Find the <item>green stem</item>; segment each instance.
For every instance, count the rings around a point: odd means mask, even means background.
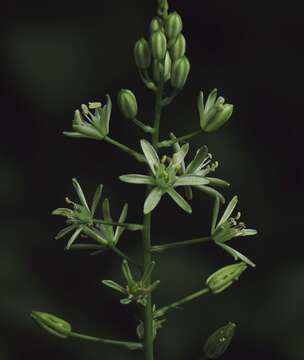
[[[202,237],[200,238],[199,238],[188,240],[177,242],[170,243],[161,245],[153,246],[151,248],[151,252],[162,252],[167,250],[185,247],[196,244],[200,243],[204,243],[212,240],[211,237]]]
[[[154,129],[150,126],[147,125],[143,123],[139,120],[136,118],[132,118],[131,121],[140,128],[146,133],[154,134],[152,133],[154,133]]]
[[[153,335],[153,317],[152,304],[151,293],[147,299],[147,303],[144,310],[144,350],[145,360],[154,360],[154,351],[153,344],[154,340]],[[151,247],[151,213],[144,215],[143,226],[144,226],[143,233],[143,241],[144,263],[144,273],[151,267],[152,260]],[[159,134],[161,114],[162,108],[161,104],[164,84],[161,82],[157,90],[156,95],[155,105],[154,122],[154,129],[155,131],[152,135],[152,145],[156,148],[157,143],[159,140]],[[146,281],[146,285],[148,288],[151,284],[151,276],[149,275]],[[151,190],[149,185],[147,188],[147,193]]]
[[[135,342],[121,341],[106,339],[95,337],[77,333],[76,332],[73,332],[69,333],[69,337],[71,337],[89,341],[97,342],[116,346],[131,350],[141,350],[143,349],[143,345],[141,343]]]
[[[139,224],[124,223],[116,222],[111,222],[97,219],[93,219],[93,222],[97,224],[110,225],[116,226],[123,227],[130,231],[136,231],[143,230],[143,226]]]
[[[111,246],[110,249],[114,251],[117,255],[126,260],[134,265],[142,272],[142,266],[134,260],[132,259],[122,251],[115,246]]]
[[[201,290],[191,294],[185,297],[166,306],[161,308],[155,312],[154,317],[159,317],[163,316],[166,312],[170,310],[178,307],[201,296],[202,296],[210,292],[209,288],[205,288]]]
[[[171,140],[165,140],[161,142],[160,141],[157,145],[158,148],[169,147],[176,143],[177,142],[184,141],[192,138],[200,134],[201,134],[202,130],[201,129],[196,131],[195,131],[185,135],[181,137],[176,138]]]
[[[104,139],[104,140],[113,145],[117,147],[121,150],[125,152],[134,157],[137,161],[142,162],[146,162],[146,160],[144,156],[136,151],[117,141],[107,136]]]

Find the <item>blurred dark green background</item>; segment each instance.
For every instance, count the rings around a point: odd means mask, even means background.
[[[99,283],[104,278],[120,279],[120,260],[108,252],[99,257],[63,252],[64,243],[52,240],[63,224],[62,220],[49,215],[53,209],[64,204],[65,195],[72,196],[71,177],[77,177],[90,197],[98,183],[103,183],[117,215],[124,202],[130,203],[129,221],[140,221],[144,192],[144,188],[128,186],[118,181],[119,174],[141,171],[141,167],[130,158],[104,143],[68,139],[61,136],[61,131],[70,129],[74,109],[84,102],[102,100],[108,92],[114,101],[120,87],[133,89],[139,100],[140,118],[151,122],[153,98],[140,82],[133,60],[133,45],[138,38],[147,34],[148,24],[155,12],[155,1],[124,0],[74,2],[68,1],[37,2],[16,0],[5,3],[2,40],[3,95],[1,99],[1,175],[0,180],[1,224],[0,279],[0,360],[39,359],[142,359],[142,355],[72,340],[62,341],[39,330],[28,316],[32,309],[50,312],[69,320],[76,331],[107,337],[133,339],[139,316],[133,308],[119,306],[119,296]],[[244,222],[260,230],[256,238],[234,240],[232,244],[259,264],[255,271],[249,270],[236,285],[218,296],[206,297],[168,315],[168,319],[156,342],[158,359],[197,360],[201,357],[204,340],[214,330],[230,321],[238,323],[237,334],[229,351],[223,358],[298,360],[304,357],[303,329],[304,269],[302,238],[303,124],[301,111],[303,94],[303,1],[282,2],[206,1],[171,0],[172,8],[182,13],[192,71],[184,91],[171,106],[165,110],[162,122],[162,139],[173,129],[178,136],[199,127],[195,100],[200,89],[208,91],[217,86],[228,102],[236,104],[233,119],[218,133],[197,138],[193,143],[192,151],[201,144],[207,144],[220,165],[217,175],[233,183],[226,196],[238,194]],[[165,304],[202,287],[207,275],[233,260],[211,245],[173,251],[159,256],[155,277],[161,279],[162,285],[155,296],[156,304]],[[184,214],[170,201],[163,201],[153,214],[153,243],[175,241],[205,235],[210,219],[211,199],[196,193],[191,217]],[[140,132],[122,118],[115,107],[112,114],[111,135],[137,149]],[[136,253],[140,246],[140,237],[129,232],[120,242],[121,249]]]

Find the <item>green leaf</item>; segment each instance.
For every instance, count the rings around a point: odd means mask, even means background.
[[[113,237],[114,244],[117,244],[118,241],[125,229],[124,227],[117,226],[115,231],[114,238]],[[124,223],[126,219],[128,211],[128,204],[125,204],[123,207],[121,214],[118,221],[120,223]]]
[[[141,184],[154,185],[155,183],[154,179],[151,177],[146,175],[134,174],[126,174],[128,175],[123,175],[119,177],[120,180],[127,183],[137,184]]]
[[[80,234],[82,230],[82,229],[80,226],[73,234],[69,240],[67,245],[66,247],[67,251],[70,247],[75,241]]]
[[[209,179],[208,181],[205,177],[192,175],[186,175],[182,176],[179,176],[174,184],[174,187],[181,186],[196,186],[205,185],[209,183]]]
[[[126,294],[126,291],[122,286],[115,282],[111,280],[102,280],[102,283],[107,286],[121,293]]]
[[[82,190],[80,185],[76,179],[74,178],[73,177],[72,182],[73,186],[77,194],[82,205],[90,212],[90,210],[86,201],[85,196]]]
[[[88,136],[84,135],[77,132],[73,132],[63,131],[62,134],[68,137],[73,138],[91,138]]]
[[[158,167],[160,163],[160,161],[157,153],[153,146],[146,140],[144,140],[144,139],[140,141],[143,152],[148,162],[150,168],[153,174],[156,175],[156,170]]]
[[[170,196],[176,203],[181,208],[188,213],[192,213],[192,211],[191,207],[185,199],[177,192],[172,188],[171,188],[167,190],[167,192]]]
[[[90,125],[73,125],[73,129],[81,134],[85,135],[86,137],[91,138],[97,140],[101,140],[105,137],[99,133],[95,128]]]
[[[208,154],[208,147],[206,146],[202,146],[204,147],[199,148],[194,158],[191,163],[187,166],[186,173],[189,174],[194,173],[202,164]]]
[[[236,196],[234,196],[229,203],[226,208],[226,209],[219,222],[217,225],[217,227],[219,226],[228,220],[234,210],[236,206],[238,201],[238,197]]]
[[[182,145],[180,149],[176,152],[173,155],[173,161],[172,161],[174,166],[180,165],[183,161],[187,154],[189,150],[189,144],[187,143],[183,145]]]
[[[156,207],[160,200],[163,194],[163,191],[159,188],[158,187],[154,187],[147,197],[144,204],[144,214],[148,214],[149,213]]]
[[[252,267],[256,267],[256,265],[249,259],[247,257],[236,250],[225,244],[221,243],[216,243],[217,245],[221,247],[228,253],[236,260],[240,260],[249,265]]]
[[[96,209],[100,201],[101,196],[102,192],[103,186],[101,183],[97,188],[93,197],[91,209],[92,218],[94,216]]]

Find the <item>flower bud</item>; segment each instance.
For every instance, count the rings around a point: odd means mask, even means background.
[[[227,288],[235,282],[243,272],[247,269],[247,265],[243,262],[239,262],[231,265],[226,266],[222,268],[214,273],[206,280],[206,284],[209,288],[214,294],[219,293],[226,289]]]
[[[152,54],[155,60],[163,60],[165,56],[167,48],[167,42],[165,34],[161,31],[160,30],[155,32],[151,35],[151,44]]]
[[[167,18],[165,24],[165,32],[169,39],[177,37],[178,34],[182,31],[183,25],[182,20],[180,16],[177,12],[172,12]]]
[[[135,95],[130,90],[126,89],[121,89],[118,95],[118,104],[121,111],[124,116],[129,119],[135,118],[137,114],[138,110],[137,101]]]
[[[167,52],[165,57],[164,68],[164,81],[166,81],[170,79],[171,75],[171,69],[172,63],[171,58],[168,51]]]
[[[171,76],[171,86],[177,89],[181,89],[185,84],[189,74],[190,68],[190,64],[188,59],[185,55],[183,57],[174,62],[172,69]]]
[[[146,69],[150,66],[151,62],[151,53],[148,41],[146,39],[142,38],[136,42],[134,49],[134,56],[137,67],[141,69]]]
[[[197,104],[200,116],[200,124],[202,129],[207,132],[212,132],[217,130],[227,122],[231,116],[233,111],[233,104],[225,104],[225,100],[222,96],[217,98],[217,89],[214,89],[209,95],[207,99],[206,104],[204,104],[204,95],[202,91],[199,95]]]
[[[177,37],[175,42],[170,49],[171,60],[175,61],[184,56],[185,55],[186,47],[186,41],[184,36],[182,35],[184,34],[179,34]]]
[[[70,324],[64,320],[61,319],[53,315],[46,313],[34,311],[31,313],[31,317],[36,321],[36,323],[48,332],[58,337],[63,338],[67,338],[72,329]]]
[[[234,323],[230,322],[228,324],[216,330],[208,339],[205,344],[204,348],[204,352],[207,358],[210,359],[217,359],[222,356],[229,346],[231,342],[235,332],[235,328],[236,326]]]
[[[162,68],[162,67],[159,61],[158,60],[154,60],[153,63],[153,78],[156,83],[159,83],[161,78]]]
[[[160,30],[160,32],[163,28],[163,26],[161,22],[160,18],[156,17],[154,18],[153,18],[150,24],[150,32],[153,33]]]

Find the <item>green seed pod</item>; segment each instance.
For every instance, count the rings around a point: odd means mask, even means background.
[[[67,338],[72,329],[70,324],[64,320],[61,319],[53,315],[46,313],[35,311],[31,312],[31,317],[35,320],[37,324],[43,328],[45,330],[55,336],[62,338]]]
[[[141,69],[148,69],[151,63],[151,53],[149,44],[147,40],[143,38],[141,38],[141,39],[137,41],[134,47],[134,56],[137,67]]]
[[[234,323],[230,322],[228,324],[216,330],[208,339],[205,344],[204,348],[204,352],[207,358],[210,359],[217,359],[222,356],[229,346],[231,342],[234,335],[236,326]]]
[[[161,31],[163,30],[163,26],[160,18],[156,17],[154,18],[153,18],[150,24],[150,32],[153,33],[160,30]]]
[[[185,84],[187,80],[190,70],[190,64],[188,59],[185,55],[183,57],[174,62],[172,69],[171,76],[171,86],[177,89],[181,89]]]
[[[169,39],[176,38],[183,28],[183,25],[182,20],[180,16],[177,12],[172,12],[167,18],[165,24],[165,30],[166,34]]]
[[[120,109],[122,113],[126,118],[131,119],[135,118],[137,115],[138,110],[137,101],[135,96],[132,91],[131,91],[127,89],[121,89],[118,95],[117,101]]]
[[[184,34],[179,34],[177,37],[175,42],[170,49],[171,60],[175,61],[184,56],[186,51],[186,41],[184,36],[182,35]]]
[[[239,262],[241,263],[237,263],[230,265],[224,267],[214,273],[206,280],[206,284],[209,288],[213,294],[219,293],[223,291],[235,282],[243,272],[247,269],[247,265],[243,262]]]
[[[167,48],[167,42],[165,34],[161,31],[155,31],[151,36],[151,44],[152,54],[155,60],[163,60],[165,56]]]
[[[164,81],[166,81],[170,79],[171,75],[171,69],[172,63],[171,58],[168,51],[166,53],[164,65]]]

